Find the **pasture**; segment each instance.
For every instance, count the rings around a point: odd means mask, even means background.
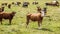
[[[40,31],[38,28],[37,22],[30,21],[29,25],[28,26],[30,27],[26,28],[26,15],[28,12],[31,13],[36,13],[37,11],[36,7],[39,6],[42,8],[46,7],[45,4],[45,2],[49,2],[53,0],[0,0],[0,6],[1,8],[1,3],[2,3],[6,2],[10,4],[11,2],[15,2],[20,1],[21,2],[20,6],[14,5],[13,4],[10,10],[7,6],[5,6],[5,10],[3,11],[8,12],[10,12],[15,11],[16,13],[16,14],[13,19],[12,21],[12,25],[8,25],[9,23],[9,21],[8,20],[4,20],[3,18],[2,26],[0,23],[0,34],[60,34],[60,5],[59,7],[53,6],[55,7],[51,6],[47,6],[47,15],[49,15],[51,20],[50,21],[48,17],[44,17],[43,19],[42,26],[41,25],[42,29]],[[22,7],[22,5],[24,1],[28,1],[30,3],[28,7],[29,8],[26,8]],[[38,1],[39,4],[35,5],[32,4],[33,1]],[[58,0],[59,1],[60,3],[60,0]]]

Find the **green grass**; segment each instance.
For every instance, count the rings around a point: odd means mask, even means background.
[[[36,11],[36,6],[40,6],[41,8],[46,7],[44,3],[46,2],[49,2],[53,0],[50,0],[48,1],[48,0],[35,0],[38,1],[39,3],[38,5],[32,5],[32,3],[34,0],[0,0],[0,4],[4,2],[8,2],[9,3],[13,2],[13,1],[16,2],[16,1],[19,1],[23,3],[24,1],[27,1],[30,2],[30,4],[28,8],[24,8],[22,7],[22,4],[20,6],[12,6],[12,8],[11,9],[9,9],[7,7],[5,7],[5,12],[12,12],[12,11],[16,11],[17,12],[13,20],[12,20],[12,25],[8,25],[9,24],[9,21],[8,20],[3,20],[3,25],[0,24],[0,34],[60,34],[60,7],[59,8],[58,7],[53,7],[53,6],[47,6],[47,15],[49,15],[51,19],[51,21],[50,22],[48,17],[44,17],[43,22],[42,22],[42,26],[41,27],[42,27],[42,30],[39,30],[37,29],[38,28],[37,22],[32,22],[32,20],[29,25],[29,28],[26,28],[26,15],[29,11],[30,13],[36,13],[37,11]],[[60,2],[60,0],[58,0]],[[22,16],[23,18],[21,18]],[[1,5],[0,5],[1,6]]]

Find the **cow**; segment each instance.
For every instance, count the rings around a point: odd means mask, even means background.
[[[38,26],[40,30],[40,27],[42,24],[43,17],[45,16],[45,11],[46,9],[44,7],[43,11],[42,9],[40,13],[32,13],[34,14],[29,13],[27,14],[26,19],[26,28],[28,25],[30,20],[36,22],[34,21],[38,21]]]
[[[3,12],[5,7],[3,5],[0,9],[0,12]]]
[[[10,26],[11,24],[11,22],[16,13],[17,12],[6,13],[8,12],[1,12],[0,15],[0,21],[2,25],[2,19],[8,19],[9,21]]]
[[[3,12],[5,7],[3,5],[2,10]]]
[[[18,5],[18,6],[22,3],[20,2],[12,2],[13,5]]]
[[[12,2],[12,6],[13,5],[16,3]]]
[[[37,4],[39,3],[35,1],[31,4],[37,5],[35,4]]]
[[[8,8],[10,9],[11,8],[11,4],[8,4]]]
[[[23,7],[28,7],[29,3],[30,2],[23,2]]]
[[[7,6],[8,3],[3,3],[0,5],[4,6]]]
[[[51,6],[55,6],[59,7],[59,2],[57,1],[52,1],[54,2],[46,3],[45,4],[47,7],[48,5]]]
[[[22,2],[15,2],[17,3],[15,4],[19,6],[21,3]]]

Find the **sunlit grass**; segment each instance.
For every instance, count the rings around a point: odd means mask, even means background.
[[[9,21],[8,20],[4,20],[3,18],[3,25],[0,24],[0,34],[60,34],[60,7],[58,8],[59,7],[47,6],[47,15],[49,15],[51,19],[51,20],[50,22],[48,17],[44,17],[42,24],[41,28],[42,26],[42,30],[38,30],[38,28],[37,30],[38,26],[37,22],[32,22],[31,20],[29,25],[28,26],[30,27],[26,28],[26,15],[28,12],[32,13],[36,13],[37,12],[36,7],[36,6],[40,6],[43,10],[44,7],[46,7],[44,3],[47,2],[48,2],[48,0],[35,0],[38,1],[40,3],[37,5],[33,5],[32,3],[34,0],[0,0],[0,4],[4,2],[9,2],[7,3],[15,2],[19,1],[22,2],[22,4],[19,6],[12,5],[12,8],[10,9],[7,8],[9,7],[5,7],[5,12],[10,12],[15,11],[16,13],[16,14],[13,19],[12,21],[12,25],[8,25],[9,23]],[[26,1],[30,2],[30,4],[28,8],[23,8],[22,6],[23,2]],[[49,0],[49,3],[51,1],[53,0]],[[60,0],[59,1],[60,3]]]

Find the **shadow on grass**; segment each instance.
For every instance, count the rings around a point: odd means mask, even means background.
[[[17,24],[0,24],[3,25],[19,25]]]
[[[60,27],[56,27],[59,28],[60,30]]]
[[[33,28],[39,30],[47,31],[54,32],[52,30],[45,28],[37,29],[39,28]]]

